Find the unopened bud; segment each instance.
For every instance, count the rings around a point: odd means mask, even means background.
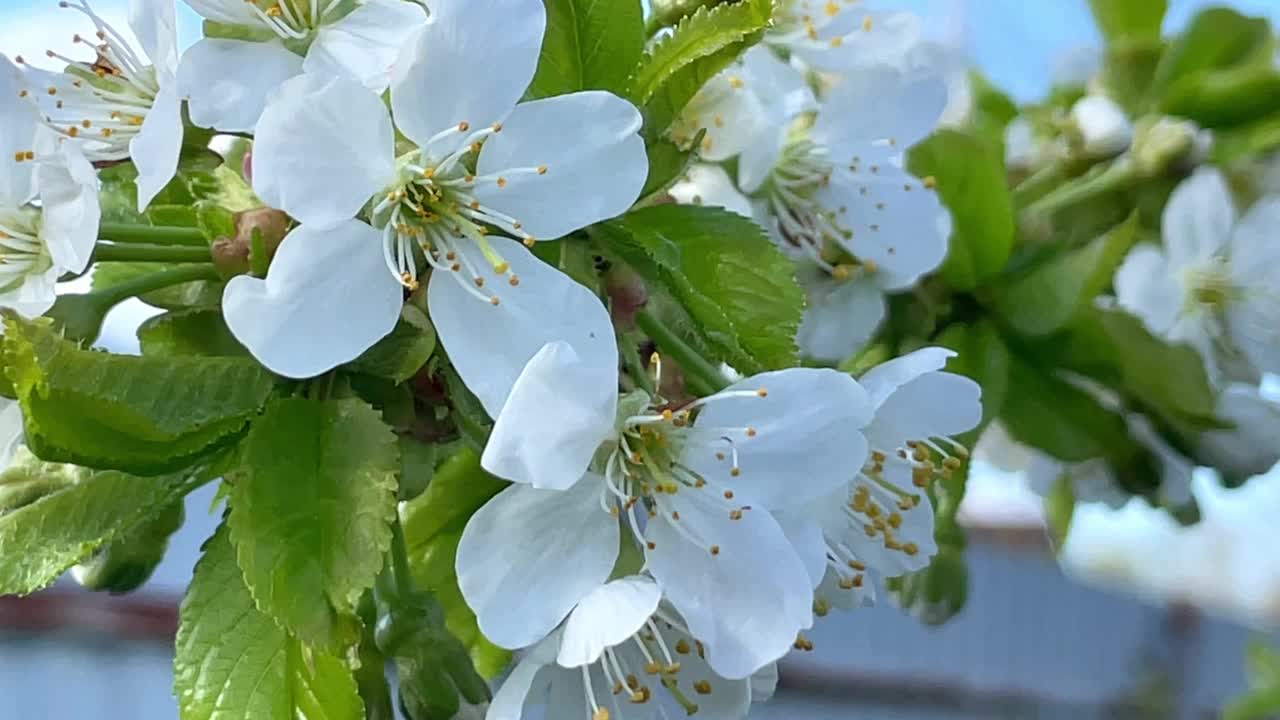
[[[270,208],[258,208],[238,213],[235,218],[236,236],[232,238],[221,237],[212,244],[211,252],[215,264],[224,275],[236,275],[263,270],[290,229],[291,222],[289,216],[282,211]],[[261,257],[256,256],[254,248],[255,234],[259,239]]]
[[[1200,129],[1192,121],[1163,117],[1145,118],[1139,122],[1134,134],[1133,155],[1139,174],[1148,177],[1158,175],[1170,167],[1187,161],[1196,153],[1198,146],[1204,144]]]
[[[1128,149],[1133,140],[1133,127],[1122,109],[1112,99],[1099,95],[1088,95],[1076,102],[1070,113],[1071,121],[1084,152],[1088,157],[1101,158],[1114,156]]]

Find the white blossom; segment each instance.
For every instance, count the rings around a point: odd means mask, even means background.
[[[0,157],[0,307],[9,307],[30,318],[42,314],[54,304],[56,280],[66,272],[83,272],[89,261],[98,231],[100,216],[96,173],[74,144],[62,143],[42,125],[35,103],[17,97],[24,80],[21,72],[4,57],[0,55],[0,92],[14,99],[0,108],[0,141],[6,154]]]
[[[894,63],[920,41],[920,18],[912,13],[875,8],[875,2],[856,2],[849,0],[782,0],[775,9],[773,26],[765,33],[764,45],[775,47],[801,58],[806,64],[823,71],[842,71],[879,64]]]
[[[1274,242],[1275,227],[1280,226],[1280,198],[1262,198],[1241,218],[1224,179],[1216,170],[1202,169],[1178,186],[1165,209],[1162,220],[1163,248],[1145,243],[1132,250],[1114,278],[1118,304],[1139,317],[1150,331],[1169,340],[1189,343],[1202,354],[1212,377],[1221,377],[1225,368],[1242,360],[1258,372],[1280,371],[1280,328],[1274,320],[1280,315],[1280,244]]]
[[[391,67],[404,43],[427,21],[423,6],[402,0],[187,0],[188,4],[208,21],[206,35],[184,54],[178,74],[179,88],[188,101],[191,118],[196,125],[227,131],[253,131],[269,97],[286,80],[304,72],[325,76],[345,75],[377,94],[387,90]]]
[[[90,7],[88,0],[62,0],[60,6],[83,13],[91,22],[95,32],[90,36],[74,35],[75,44],[88,46],[96,55],[92,60],[78,60],[49,49],[48,58],[68,64],[60,73],[33,68],[20,57],[18,63],[27,65],[28,87],[22,91],[37,101],[46,125],[77,145],[90,162],[131,159],[138,171],[137,188],[139,212],[145,209],[176,172],[184,134],[180,97],[175,86],[178,57],[174,0],[130,0],[129,26],[138,40],[140,51]]]
[[[604,582],[614,567],[621,537],[642,549],[648,571],[691,631],[707,645],[711,666],[724,677],[742,679],[785,653],[811,621],[813,581],[792,544],[807,518],[786,525],[772,514],[804,507],[842,486],[866,457],[859,429],[871,418],[864,391],[849,376],[830,370],[794,369],[757,375],[680,408],[670,408],[640,392],[628,396],[602,429],[599,408],[587,410],[559,399],[580,383],[594,384],[599,368],[586,368],[568,347],[552,344],[536,355],[511,391],[481,461],[489,471],[516,482],[473,515],[464,532],[456,559],[459,585],[486,636],[503,647],[528,647],[560,623],[585,593]],[[606,441],[593,456],[586,451]]]
[[[608,92],[590,91],[519,103],[534,74],[546,21],[541,0],[503,0],[443,5],[404,48],[392,74],[390,114],[379,95],[347,77],[307,73],[286,82],[261,116],[254,151],[254,188],[268,204],[283,209],[303,224],[284,240],[265,280],[240,276],[228,283],[223,305],[229,327],[265,366],[290,377],[310,377],[356,357],[395,326],[404,289],[417,287],[420,260],[433,268],[429,290],[430,312],[442,340],[464,380],[492,411],[502,398],[488,397],[484,375],[497,363],[506,369],[491,382],[506,389],[530,357],[555,336],[548,329],[577,325],[577,317],[549,317],[542,310],[560,305],[573,282],[557,279],[516,242],[490,234],[491,228],[531,246],[537,239],[554,239],[627,210],[639,195],[648,171],[637,108]],[[500,325],[531,340],[497,334]]]
[[[880,67],[850,74],[816,105],[801,74],[763,49],[752,49],[740,63],[712,82],[707,98],[696,100],[676,133],[677,139],[694,127],[705,126],[704,157],[716,158],[720,152],[738,155],[737,188],[752,200],[753,216],[770,231],[778,245],[798,259],[810,298],[798,340],[805,353],[819,360],[840,361],[853,354],[875,331],[885,312],[884,293],[906,289],[943,261],[951,219],[940,203],[929,179],[919,180],[903,168],[902,153],[934,129],[947,102],[947,85],[933,74]],[[671,193],[679,200],[723,205],[739,211],[744,207],[723,186],[705,187],[698,180],[719,180],[713,173],[701,173],[676,186]],[[750,114],[754,107],[769,107],[767,112]]]
[[[1098,158],[1114,156],[1128,149],[1133,139],[1133,127],[1121,107],[1109,98],[1101,95],[1087,95],[1076,102],[1071,108],[1070,117],[1078,134],[1084,153],[1088,156]]]

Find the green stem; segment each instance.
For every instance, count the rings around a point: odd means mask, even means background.
[[[628,374],[634,381],[638,387],[652,397],[655,393],[655,388],[651,377],[644,367],[638,352],[637,343],[632,342],[632,338],[625,335],[619,338],[619,351]]]
[[[647,310],[640,310],[635,315],[636,325],[656,343],[660,350],[677,361],[688,379],[698,381],[712,393],[725,389],[729,384],[719,370],[704,358]]]
[[[188,264],[182,266],[156,272],[128,280],[90,293],[95,299],[112,306],[132,297],[173,286],[195,281],[206,280],[213,281],[221,278],[212,264]]]
[[[212,257],[207,245],[200,247],[156,245],[99,243],[95,246],[94,257],[96,261],[146,262],[169,263],[211,263]]]
[[[398,512],[391,525],[392,531],[392,540],[390,549],[391,561],[391,574],[396,594],[401,598],[410,598],[414,593],[413,581],[409,565],[406,540],[402,524]]]
[[[1013,189],[1012,196],[1015,207],[1021,208],[1042,197],[1054,185],[1063,179],[1065,169],[1060,161],[1056,161],[1042,168],[1021,182]]]
[[[1111,193],[1124,187],[1138,176],[1134,165],[1128,158],[1122,158],[1099,172],[1092,172],[1061,186],[1027,206],[1024,211],[1029,214],[1048,216],[1101,195]]]
[[[207,248],[208,244],[202,232],[198,228],[156,226],[122,223],[113,223],[103,222],[100,226],[98,235],[102,239],[122,243],[138,243],[164,245],[181,245],[203,247]]]

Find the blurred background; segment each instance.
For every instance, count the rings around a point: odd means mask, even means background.
[[[1078,508],[1067,543],[1051,548],[1039,499],[1016,473],[1001,472],[977,462],[962,515],[970,530],[968,602],[963,612],[942,627],[929,627],[889,605],[821,619],[811,636],[815,649],[785,661],[777,700],[754,710],[753,718],[965,719],[970,718],[1213,718],[1226,701],[1246,690],[1245,649],[1252,640],[1274,641],[1280,608],[1280,479],[1224,491],[1212,477],[1197,477],[1193,485],[1204,518],[1187,529],[1136,499],[1117,511],[1096,505]],[[0,720],[34,717],[71,720],[176,718],[176,706],[170,693],[172,642],[180,596],[189,580],[199,546],[217,525],[213,486],[188,498],[186,526],[174,537],[165,561],[142,591],[126,597],[88,594],[68,579],[31,599],[0,598]],[[1098,41],[1084,0],[901,0],[891,3],[923,14],[930,37],[971,60],[994,84],[1024,102],[1047,90],[1052,77],[1088,61]],[[80,16],[58,8],[57,0],[1,0],[0,50],[41,60],[47,48],[68,49]],[[113,312],[100,344],[118,352],[137,351],[133,331],[149,310],[135,300]],[[1280,0],[1240,0],[1224,4],[1280,22]],[[1207,2],[1171,0],[1167,31],[1175,30]],[[93,7],[123,30],[127,0],[92,0]],[[180,12],[180,35],[188,45],[199,35],[198,19],[184,5]]]

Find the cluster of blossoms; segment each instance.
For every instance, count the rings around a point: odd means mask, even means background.
[[[936,196],[933,178],[917,178],[904,168],[904,152],[935,129],[949,103],[949,82],[942,68],[926,62],[912,15],[878,13],[853,4],[806,2],[791,3],[791,16],[763,46],[750,49],[736,65],[712,80],[686,109],[675,140],[688,142],[703,128],[700,157],[705,161],[671,191],[680,202],[722,207],[756,219],[795,261],[809,301],[798,340],[804,353],[818,361],[837,362],[850,357],[869,341],[886,315],[886,294],[907,290],[945,259],[951,218]],[[773,43],[792,50],[786,61],[768,49]]]
[[[1131,437],[1152,454],[1162,481],[1160,501],[1174,507],[1191,502],[1192,473],[1199,463],[1240,479],[1266,472],[1280,457],[1271,439],[1280,429],[1280,402],[1263,388],[1267,376],[1280,372],[1280,295],[1274,227],[1280,220],[1280,194],[1263,178],[1252,198],[1234,192],[1224,172],[1206,163],[1214,135],[1186,118],[1150,115],[1131,118],[1101,80],[1097,51],[1079,53],[1073,60],[1079,67],[1054,79],[1056,92],[1075,98],[1067,107],[1040,106],[1010,122],[1005,133],[1006,163],[1014,176],[1049,177],[1067,168],[1099,164],[1109,175],[1134,181],[1168,171],[1181,177],[1160,214],[1157,242],[1140,242],[1128,253],[1112,278],[1114,297],[1099,298],[1101,306],[1116,307],[1135,316],[1152,335],[1172,344],[1190,346],[1198,353],[1216,397],[1215,417],[1225,426],[1198,432],[1176,450],[1141,413],[1125,411],[1115,394],[1085,384],[1081,386],[1109,409],[1123,414]],[[1015,443],[997,425],[979,448],[988,459],[1001,468],[1025,473],[1033,490],[1046,496],[1058,481],[1069,482],[1076,500],[1120,507],[1130,499],[1107,461],[1101,458],[1068,463]]]
[[[206,20],[206,38],[180,54],[172,0],[132,0],[133,45],[82,0],[62,5],[87,16],[89,59],[49,54],[63,69],[41,70],[22,57],[0,68],[0,137],[5,153],[0,181],[1,304],[31,317],[49,310],[58,278],[86,270],[99,229],[97,168],[130,159],[138,171],[138,209],[143,211],[176,174],[183,146],[221,132],[252,136],[252,189],[293,221],[263,275],[240,274],[226,283],[221,306],[228,329],[262,365],[285,378],[310,379],[354,360],[394,329],[407,298],[424,284],[431,321],[454,370],[495,422],[481,458],[484,469],[511,483],[468,521],[455,558],[459,587],[489,641],[524,653],[487,710],[493,720],[522,717],[526,703],[548,702],[553,718],[625,718],[627,705],[651,703],[718,718],[740,717],[772,693],[776,662],[792,648],[806,648],[814,616],[871,602],[877,582],[924,568],[936,550],[929,484],[958,470],[968,452],[954,440],[981,420],[978,385],[943,369],[951,351],[929,347],[882,364],[857,379],[832,369],[793,368],[754,375],[704,397],[665,396],[661,354],[649,362],[656,390],[621,393],[616,323],[600,296],[537,256],[533,248],[626,212],[638,199],[649,171],[638,108],[612,92],[586,91],[522,102],[537,67],[548,17],[542,0],[439,0],[424,6],[401,0],[188,0]],[[945,256],[949,221],[931,186],[903,169],[902,152],[933,130],[948,98],[944,81],[904,60],[915,41],[912,18],[802,0],[788,4],[764,43],[706,86],[671,138],[686,143],[703,128],[702,164],[672,194],[677,201],[722,205],[757,219],[802,266],[813,299],[799,342],[815,359],[844,359],[867,339],[884,314],[884,294],[910,287]]]

